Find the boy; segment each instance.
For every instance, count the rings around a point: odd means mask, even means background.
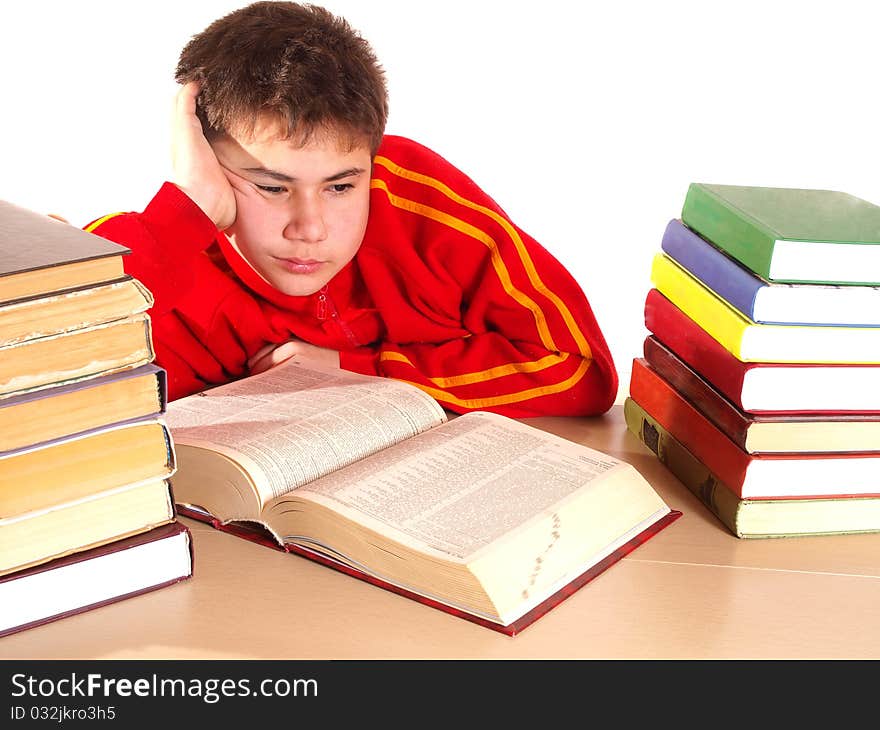
[[[343,21],[322,8],[285,2],[258,2],[217,20],[187,44],[178,62],[173,155],[174,183],[165,183],[143,213],[105,216],[86,228],[132,248],[125,269],[152,289],[157,303],[152,311],[157,362],[168,370],[170,399],[263,370],[295,354],[368,374],[392,377],[415,384],[452,411],[490,410],[514,417],[599,414],[611,407],[619,384],[610,353],[583,292],[564,268],[544,249],[509,221],[501,209],[463,174],[433,152],[405,138],[383,135],[388,111],[384,75],[368,44]]]

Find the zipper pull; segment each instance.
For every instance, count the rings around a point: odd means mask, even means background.
[[[328,287],[325,285],[319,292],[317,301],[316,316],[319,321],[324,321],[327,317],[327,297],[326,295]]]

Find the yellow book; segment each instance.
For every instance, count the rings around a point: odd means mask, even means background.
[[[0,576],[46,562],[50,560],[128,537],[171,522],[175,515],[168,479],[159,478],[123,485],[14,516],[0,515]]]
[[[651,271],[651,280],[654,287],[735,357],[745,362],[880,364],[880,328],[835,326],[759,324],[746,317],[669,257],[659,252],[654,258]]]

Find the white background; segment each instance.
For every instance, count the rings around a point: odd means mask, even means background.
[[[641,354],[644,297],[649,289],[649,266],[668,220],[679,215],[689,182],[838,189],[880,203],[878,171],[878,26],[870,2],[687,1],[582,3],[563,1],[445,0],[428,4],[411,0],[327,0],[325,7],[345,16],[372,44],[386,70],[392,106],[388,131],[420,140],[466,171],[525,229],[560,259],[584,287],[610,344],[626,390],[632,358]],[[79,226],[105,213],[142,209],[168,173],[168,121],[177,55],[187,40],[214,19],[246,3],[229,0],[30,2],[0,2],[0,198],[41,212],[61,214]]]

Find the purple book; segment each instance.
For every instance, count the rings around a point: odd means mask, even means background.
[[[668,223],[661,242],[663,251],[746,317],[755,322],[773,324],[845,326],[880,326],[880,287],[850,285],[846,286],[807,284],[784,284],[768,282],[745,268],[678,220],[674,219]]]
[[[111,425],[164,414],[167,403],[167,378],[165,370],[151,363],[139,367],[0,399],[0,458],[18,450],[82,434]]]

